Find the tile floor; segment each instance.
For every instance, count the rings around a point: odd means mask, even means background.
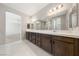
[[[7,56],[50,56],[52,55],[48,53],[42,49],[37,46],[26,40],[23,42],[24,41],[19,41],[15,43],[9,44],[5,47],[7,47],[6,52],[7,50]]]
[[[6,38],[6,45],[8,43],[15,42],[19,40],[20,40],[20,34],[15,34],[13,35],[7,35]]]

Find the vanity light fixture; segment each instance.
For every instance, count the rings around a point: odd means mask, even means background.
[[[56,8],[57,7],[53,8],[55,12]]]
[[[63,4],[60,4],[58,7],[59,9],[63,7]]]
[[[49,11],[51,14],[52,10],[52,9],[50,9]]]
[[[55,8],[58,9],[58,7]]]
[[[57,6],[52,9],[49,10],[48,15],[50,16],[54,13],[55,15],[55,11],[58,10],[63,7],[63,4],[61,4]]]
[[[34,17],[31,16],[30,20],[33,22],[34,22],[38,19],[35,17]]]
[[[54,10],[52,9],[50,9],[48,13],[48,16],[51,16]]]
[[[38,19],[32,19],[31,18],[32,22],[34,22]]]

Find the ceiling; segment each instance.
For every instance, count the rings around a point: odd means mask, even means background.
[[[13,8],[29,16],[31,16],[35,14],[43,8],[49,4],[50,3],[5,3],[3,4],[9,7]]]

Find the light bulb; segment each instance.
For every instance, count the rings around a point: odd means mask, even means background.
[[[56,8],[53,9],[56,10]]]
[[[58,9],[58,7],[55,8]]]
[[[52,10],[49,10],[49,12],[52,12]]]
[[[58,6],[58,8],[62,8],[64,6],[62,4]]]

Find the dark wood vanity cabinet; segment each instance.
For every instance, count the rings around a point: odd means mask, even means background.
[[[41,47],[48,52],[51,53],[51,36],[49,35],[43,34],[42,33],[40,38],[41,40]]]
[[[79,56],[79,38],[65,37],[63,36],[51,35],[39,33],[30,32],[26,32],[26,39],[28,39],[28,40],[41,48],[50,53],[53,55],[58,56]]]

